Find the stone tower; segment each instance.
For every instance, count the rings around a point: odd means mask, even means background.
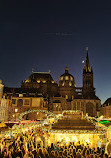
[[[89,99],[93,99],[95,96],[95,88],[93,86],[93,72],[92,67],[90,67],[89,59],[88,54],[88,48],[86,48],[87,53],[86,58],[85,64],[83,70],[83,85],[82,92],[83,98]]]

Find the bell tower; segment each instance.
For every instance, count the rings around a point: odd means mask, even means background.
[[[85,64],[83,70],[83,85],[82,92],[83,98],[90,98],[90,99],[94,97],[95,95],[95,88],[93,86],[93,72],[92,67],[90,67],[89,59],[88,54],[88,47],[86,47],[86,50],[87,52]]]

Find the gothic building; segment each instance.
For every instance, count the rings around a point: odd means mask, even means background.
[[[83,86],[82,90],[83,98],[95,98],[95,90],[93,86],[93,74],[92,67],[90,67],[88,53],[87,51],[86,64],[84,65],[83,72]]]
[[[95,95],[95,89],[93,83],[93,71],[91,66],[90,65],[89,61],[88,52],[87,52],[85,64],[83,70],[83,86],[81,87],[76,87],[75,81],[73,76],[69,73],[69,68],[67,67],[65,68],[65,72],[59,77],[59,81],[58,84],[54,81],[50,73],[51,72],[32,72],[32,74],[26,80],[22,81],[21,88],[12,88],[4,87],[4,89],[3,93],[5,97],[11,100],[11,106],[15,108],[13,110],[18,109],[19,114],[20,113],[26,110],[40,108],[45,108],[55,113],[62,113],[63,110],[75,110],[75,111],[79,110],[86,114],[86,113],[90,116],[96,116],[101,103],[99,98]],[[37,99],[40,98],[42,99]]]

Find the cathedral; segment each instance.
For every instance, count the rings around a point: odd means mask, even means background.
[[[4,87],[3,92],[3,96],[4,94],[5,98],[9,99],[10,101],[11,112],[15,113],[15,109],[18,114],[27,110],[34,109],[46,109],[54,113],[59,114],[63,112],[63,110],[69,110],[82,111],[84,115],[95,116],[97,116],[97,113],[99,110],[101,103],[100,99],[95,95],[95,89],[93,83],[93,71],[91,66],[90,65],[88,54],[88,50],[87,53],[86,58],[83,70],[83,86],[81,87],[76,87],[76,84],[73,76],[69,72],[69,68],[67,67],[66,66],[65,71],[59,78],[59,79],[58,83],[55,82],[52,77],[50,73],[51,72],[32,72],[32,73],[27,79],[22,81],[21,86],[20,88],[14,88]]]

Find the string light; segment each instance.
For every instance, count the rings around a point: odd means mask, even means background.
[[[103,126],[105,127],[101,130],[98,130],[98,123],[97,125],[98,121],[97,120],[96,118],[90,118],[87,116],[83,116],[83,113],[82,116],[85,120],[86,119],[95,125],[95,130],[90,130],[92,131],[88,130],[53,130],[51,129],[52,125],[58,121],[58,119],[61,119],[65,112],[66,113],[71,113],[73,114],[75,112],[82,112],[78,110],[77,111],[71,110],[64,110],[61,115],[57,115],[48,111],[44,110],[28,110],[30,111],[26,111],[20,114],[19,119],[19,125],[16,125],[16,124],[11,128],[8,129],[10,130],[3,132],[0,133],[6,135],[7,135],[11,133],[13,134],[14,133],[21,133],[22,128],[23,129],[26,129],[30,127],[32,128],[41,127],[42,127],[42,131],[52,133],[66,133],[81,134],[105,134],[106,132],[107,127]],[[37,122],[32,122],[27,124],[27,123],[24,125],[21,123],[23,116],[33,112],[39,112],[47,114],[47,119],[46,119],[42,121],[41,120],[39,125]],[[53,121],[51,123],[50,118],[53,117]],[[47,123],[48,127],[47,129],[45,125],[45,124]],[[97,121],[97,123],[95,123],[93,119]]]

